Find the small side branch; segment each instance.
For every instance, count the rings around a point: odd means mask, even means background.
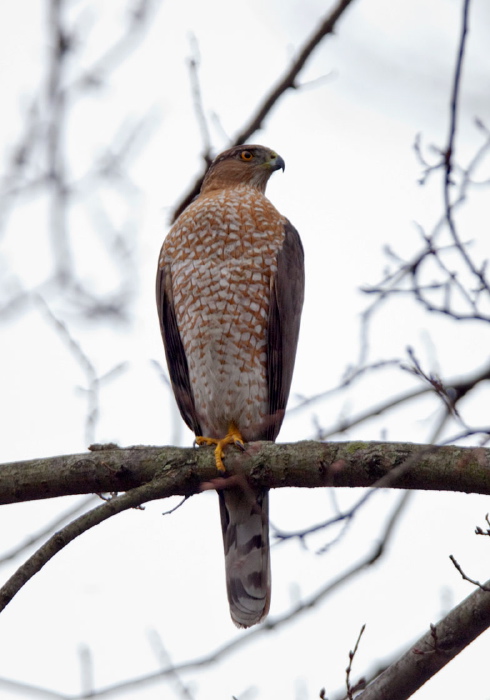
[[[483,591],[490,592],[490,587],[479,582],[467,576],[458,562],[453,555],[450,555],[450,559],[453,564],[457,570],[461,575],[463,579],[471,583],[479,588]]]
[[[122,495],[113,497],[94,509],[80,516],[59,531],[55,532],[33,555],[26,560],[0,589],[0,612],[4,609],[23,586],[53,557],[77,537],[107,519],[125,510],[137,507],[146,502],[160,497],[162,485],[165,493],[166,479],[157,477],[152,481]]]
[[[355,646],[353,650],[349,652],[349,662],[348,666],[346,670],[346,681],[347,695],[350,700],[354,700],[354,693],[360,689],[360,683],[356,684],[356,686],[352,686],[351,682],[351,678],[352,666],[354,659],[358,649],[361,638],[365,630],[366,625],[363,624],[359,633]],[[365,681],[361,680],[362,687],[364,687],[364,682]]]

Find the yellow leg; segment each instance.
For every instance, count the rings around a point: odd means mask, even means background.
[[[229,444],[234,444],[244,450],[244,441],[238,429],[234,423],[230,423],[227,435],[221,439],[211,438],[200,436],[196,436],[195,441],[197,445],[216,445],[215,450],[215,456],[216,468],[220,471],[227,471],[223,462],[224,451],[224,447]]]

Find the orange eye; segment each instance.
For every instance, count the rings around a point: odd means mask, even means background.
[[[240,155],[242,160],[249,162],[250,161],[253,159],[253,155],[250,151],[246,150],[244,151],[242,151]]]

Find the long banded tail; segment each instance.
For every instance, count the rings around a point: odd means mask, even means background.
[[[237,626],[246,628],[258,623],[267,615],[270,603],[271,582],[269,540],[268,490],[260,490],[232,488],[219,491],[220,510],[224,547],[227,590],[232,620]]]

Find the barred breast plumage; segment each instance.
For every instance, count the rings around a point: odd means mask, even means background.
[[[250,187],[214,192],[190,205],[169,234],[163,246],[160,264],[171,264],[174,302],[177,321],[188,362],[191,385],[193,389],[196,412],[203,434],[216,438],[225,436],[231,420],[235,423],[246,442],[260,439],[261,429],[268,414],[266,330],[268,321],[271,278],[277,268],[276,257],[284,239],[284,221],[269,201],[259,193],[251,193]]]

